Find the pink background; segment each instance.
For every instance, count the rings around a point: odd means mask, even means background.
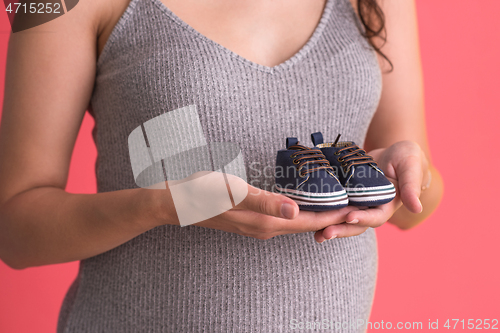
[[[500,22],[500,0],[465,1],[447,0],[431,1],[417,0],[426,91],[427,124],[434,163],[443,175],[445,183],[445,196],[439,209],[431,218],[415,229],[403,232],[388,224],[377,229],[380,260],[377,289],[370,322],[423,322],[425,332],[430,321],[439,320],[440,330],[446,319],[500,319],[499,246],[500,223],[495,207],[500,197],[496,191],[500,190],[500,154],[495,150],[500,142]],[[77,262],[15,271],[0,262],[0,332],[55,332],[58,313],[64,295],[77,272]],[[93,194],[96,190],[93,172],[96,153],[90,134],[93,124],[88,114],[84,120],[74,152],[67,191]],[[6,13],[0,13],[0,99],[3,99],[3,82],[9,27]],[[463,331],[457,327],[454,331]]]

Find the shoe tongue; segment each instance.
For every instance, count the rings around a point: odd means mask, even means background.
[[[316,146],[320,144],[323,144],[323,137],[321,132],[316,132],[311,134],[311,139],[314,146]]]
[[[289,137],[287,138],[286,139],[286,148],[289,149],[289,147],[293,146],[298,144],[298,139],[294,137]]]
[[[286,148],[289,150],[308,150],[312,148],[310,148],[302,145],[298,142],[297,138],[291,137],[290,137],[286,139]]]

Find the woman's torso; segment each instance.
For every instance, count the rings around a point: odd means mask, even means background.
[[[338,133],[362,145],[381,93],[381,78],[375,53],[359,33],[356,18],[348,0],[328,0],[318,24],[297,51],[275,65],[265,66],[232,51],[195,30],[158,0],[132,0],[107,41],[97,63],[96,83],[91,101],[91,113],[96,123],[93,134],[98,152],[96,174],[99,192],[136,188],[127,143],[128,135],[144,122],[184,106],[195,105],[206,142],[233,142],[242,149],[248,183],[265,190],[271,190],[274,180],[273,171],[276,150],[282,149],[286,136],[295,136],[304,142],[312,132],[321,131],[330,138]],[[78,276],[66,296],[59,319],[58,332],[139,332],[286,332],[297,322],[334,322],[345,323],[368,318],[373,298],[377,266],[376,238],[373,228],[358,236],[316,244],[311,234],[283,235],[264,241],[212,229],[166,225],[155,228],[110,251],[82,261]],[[350,326],[344,332],[363,332]]]

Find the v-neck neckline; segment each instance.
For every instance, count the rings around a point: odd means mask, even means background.
[[[272,67],[263,65],[250,60],[229,49],[204,35],[184,21],[173,12],[160,0],[151,0],[157,7],[176,23],[196,37],[199,38],[212,45],[234,58],[247,65],[264,72],[271,73],[278,72],[287,68],[291,67],[305,56],[316,43],[322,34],[325,27],[331,15],[334,0],[326,0],[324,8],[319,22],[311,36],[301,48],[288,59]]]

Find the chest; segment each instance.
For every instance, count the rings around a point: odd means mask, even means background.
[[[248,60],[264,66],[272,67],[284,62],[289,59],[303,47],[311,37],[318,25],[325,10],[326,0],[240,0],[236,1],[232,0],[158,0],[171,10],[177,17],[206,37]],[[99,53],[104,46],[115,24],[119,20],[130,0],[113,0],[103,26],[103,30],[98,40]],[[356,0],[349,0],[354,7]]]
[[[232,51],[249,60],[262,65],[272,67],[288,59],[302,47],[312,35],[321,18],[325,5],[326,0],[278,0],[274,1],[264,0],[221,0],[211,1],[189,0],[182,1],[172,0],[160,0],[181,19],[205,36]]]

